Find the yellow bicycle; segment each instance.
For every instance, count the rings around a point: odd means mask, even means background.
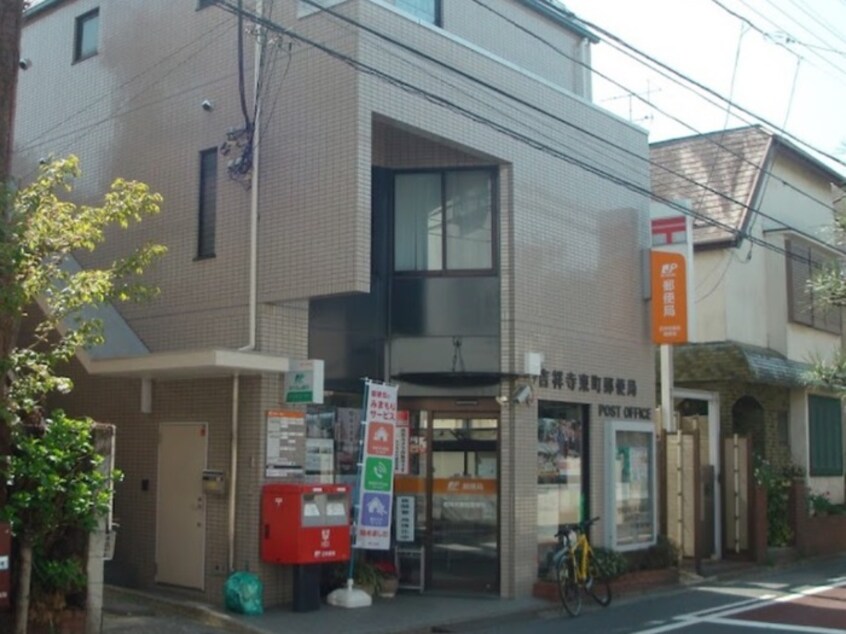
[[[558,546],[553,556],[553,564],[556,570],[559,593],[564,608],[572,616],[577,616],[580,612],[582,603],[580,589],[582,589],[600,605],[604,607],[609,605],[611,601],[610,577],[596,558],[587,536],[590,527],[601,518],[597,517],[575,524],[562,525],[556,535]]]

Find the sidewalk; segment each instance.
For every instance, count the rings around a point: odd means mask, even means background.
[[[149,593],[109,586],[105,594],[105,612],[113,617],[121,614],[132,615],[154,613],[189,619],[211,628],[247,634],[266,634],[282,632],[289,634],[323,634],[328,631],[338,631],[347,634],[425,634],[437,631],[450,631],[453,627],[470,622],[501,621],[508,618],[522,618],[554,607],[549,602],[534,598],[512,600],[481,596],[459,597],[435,594],[401,593],[392,599],[376,599],[371,607],[350,609],[334,607],[322,604],[319,610],[308,612],[294,612],[286,608],[269,608],[263,615],[247,616],[229,613],[220,608],[196,602],[185,601],[156,593]]]
[[[197,632],[224,630],[244,634],[322,634],[333,631],[348,634],[429,634],[435,632],[467,631],[495,623],[500,624],[509,620],[523,620],[542,613],[548,615],[559,609],[559,604],[537,598],[505,599],[489,596],[458,596],[434,593],[401,592],[393,599],[376,599],[371,607],[349,609],[333,607],[323,603],[318,611],[294,612],[284,607],[268,608],[262,616],[247,616],[230,613],[220,608],[158,592],[144,592],[107,585],[105,596],[105,611],[113,620],[119,615],[156,615],[165,622],[170,618],[190,620],[198,625]],[[755,576],[773,568],[756,566],[746,562],[708,561],[701,577],[688,571],[678,583],[649,589],[648,593],[674,591],[688,585]],[[637,600],[642,593],[635,591],[615,596],[615,602]],[[121,632],[118,622],[110,631]]]

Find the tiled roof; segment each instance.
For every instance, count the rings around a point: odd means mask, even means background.
[[[808,373],[811,368],[810,364],[791,360],[772,350],[732,341],[679,345],[674,350],[675,379],[680,382],[697,382],[728,381],[797,387],[806,386],[810,380]]]
[[[673,200],[688,200],[693,210],[729,228],[712,225],[701,219],[694,219],[694,243],[698,245],[723,242],[734,239],[734,231],[743,228],[746,212],[744,205],[751,203],[760,170],[764,167],[772,137],[770,133],[757,126],[753,126],[655,143],[650,149],[653,192],[662,198]],[[663,166],[685,177],[677,176],[658,166]],[[706,184],[713,192],[703,188],[700,184]]]

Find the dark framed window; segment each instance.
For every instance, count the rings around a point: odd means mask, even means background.
[[[199,10],[212,6],[215,2],[215,0],[197,0],[197,10]]]
[[[198,211],[198,242],[197,259],[215,257],[216,203],[217,175],[217,148],[213,148],[200,152]]]
[[[394,183],[394,268],[396,272],[439,274],[450,272],[489,272],[495,269],[494,195],[495,187],[495,169],[461,169],[396,173]]]
[[[419,20],[441,27],[441,0],[391,0],[396,7],[412,15]]]
[[[843,461],[842,408],[840,399],[811,395],[808,398],[809,424],[809,472],[811,476],[841,476],[843,472]]]
[[[98,50],[99,30],[99,8],[96,8],[76,18],[74,42],[74,62],[81,61],[97,54]]]
[[[834,259],[809,243],[796,239],[785,241],[788,294],[788,317],[790,321],[835,334],[842,334],[841,310],[837,307],[820,306],[808,285],[809,281],[826,267],[832,265]]]

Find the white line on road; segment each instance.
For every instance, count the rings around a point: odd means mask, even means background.
[[[783,624],[768,622],[759,622],[717,617],[718,618],[708,619],[708,623],[723,625],[729,625],[739,627],[746,627],[794,632],[801,632],[819,634],[843,634],[845,630],[840,628],[836,629],[820,627],[795,625],[796,624]]]
[[[724,618],[748,611],[794,600],[828,591],[840,586],[841,578],[836,578],[833,584],[813,587],[808,589],[776,597],[772,595],[764,595],[759,599],[738,602],[715,609],[692,612],[679,615],[673,617],[674,622],[644,630],[640,630],[635,634],[659,634],[697,625],[709,623],[730,623],[735,626],[740,626],[779,629],[790,629],[778,624],[739,620]],[[826,634],[833,632],[843,634],[844,630],[836,630],[803,626],[788,626],[796,631],[811,632]]]

